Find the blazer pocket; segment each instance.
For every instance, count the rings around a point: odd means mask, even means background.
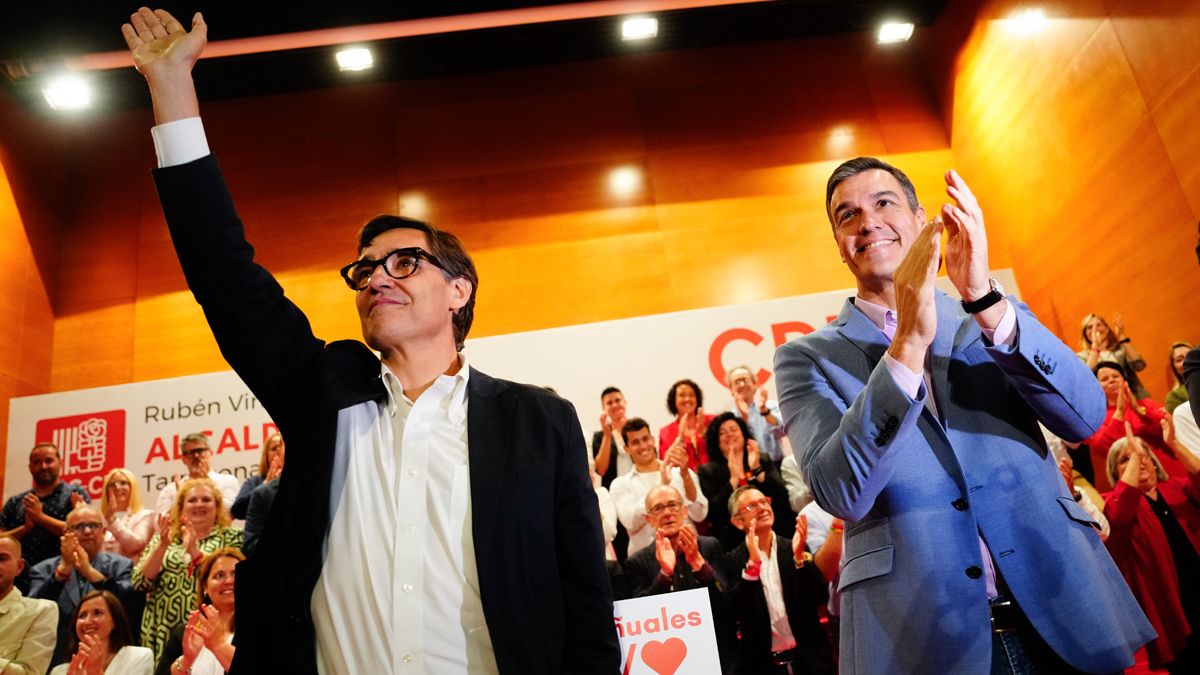
[[[837,591],[841,592],[853,584],[890,573],[893,566],[894,546],[889,546],[865,552],[847,561],[840,572]]]
[[[1100,529],[1100,524],[1072,498],[1058,497],[1057,501],[1066,513],[1067,517],[1080,523]]]

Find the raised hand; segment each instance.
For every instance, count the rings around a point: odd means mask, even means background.
[[[807,519],[805,515],[801,514],[797,516],[795,532],[792,538],[792,545],[793,559],[798,561],[804,552],[807,535]]]
[[[941,209],[941,216],[948,234],[946,249],[946,267],[949,278],[964,299],[969,301],[978,299],[990,291],[987,240],[983,214],[975,197],[963,179],[953,170],[949,170],[944,177],[947,187],[947,193],[956,203],[944,204]]]
[[[181,516],[181,535],[183,548],[194,558],[200,553],[197,547],[198,538],[194,528],[190,521],[186,518]]]
[[[611,435],[613,431],[613,425],[611,417],[607,413],[602,413],[599,418],[600,425],[602,432],[606,435]]]
[[[753,439],[749,439],[747,442],[747,459],[749,466],[753,471],[760,467],[761,457],[761,452],[758,443]]]
[[[157,515],[156,522],[156,531],[159,535],[162,542],[168,542],[170,538],[171,520],[170,516],[164,512]]]
[[[889,354],[914,372],[923,372],[926,352],[936,336],[937,324],[934,284],[940,263],[940,236],[943,226],[940,218],[933,218],[921,231],[893,275],[898,326]]]
[[[200,55],[207,41],[207,27],[199,11],[192,17],[192,28],[190,32],[166,10],[153,10],[143,7],[130,17],[130,22],[122,25],[121,30],[133,58],[135,67],[148,79],[161,75],[176,73],[188,73]]]
[[[276,454],[270,461],[267,475],[265,478],[265,482],[269,482],[277,479],[281,474],[283,468],[284,462],[283,458],[281,454]]]
[[[1126,336],[1125,331],[1125,326],[1122,315],[1116,312],[1113,316],[1113,329],[1114,335],[1117,341],[1123,340]]]
[[[734,402],[737,408],[739,415],[743,417],[743,419],[748,419],[749,411],[749,403],[736,395],[734,398]]]
[[[1143,450],[1139,441],[1134,435],[1130,424],[1126,421],[1125,426],[1125,438],[1130,449],[1128,459],[1122,472],[1120,478],[1121,481],[1133,487],[1138,487],[1139,481],[1138,482],[1140,468],[1142,463]]]
[[[81,505],[85,503],[84,497],[80,493],[76,492],[70,492],[69,498],[71,505],[71,509],[73,510]]]
[[[655,536],[655,554],[661,570],[666,576],[673,576],[676,564],[676,556],[674,545],[669,538],[663,535],[661,531],[656,531]]]
[[[191,613],[186,624],[182,641],[183,659],[186,664],[191,664],[198,656],[201,650],[205,645],[205,633],[198,631],[197,626],[203,622],[203,614],[198,610]]]
[[[758,544],[758,539],[756,531],[757,517],[757,511],[748,518],[745,540],[746,545],[749,556],[749,562],[752,564],[760,564],[762,559]]]
[[[106,652],[100,645],[100,638],[93,634],[88,634],[81,637],[77,657],[81,657],[81,675],[102,675],[105,668]]]
[[[1172,413],[1166,413],[1160,422],[1162,430],[1162,437],[1165,445],[1169,447],[1173,447],[1176,439],[1173,417]]]
[[[44,519],[43,505],[40,499],[34,494],[30,492],[23,497],[22,501],[25,511],[27,517],[31,519],[36,523],[40,523]]]
[[[699,550],[698,543],[698,534],[689,526],[686,525],[681,528],[677,539],[680,551],[693,570],[698,570],[706,562]]]
[[[205,646],[211,651],[215,651],[218,646],[227,639],[227,626],[221,618],[217,609],[210,604],[204,604],[198,612],[201,617],[197,624],[196,632],[204,641]]]
[[[1058,465],[1059,470],[1068,488],[1068,491],[1074,493],[1073,467],[1068,459],[1065,457],[1059,460]]]
[[[688,471],[688,462],[687,453],[684,447],[678,438],[668,449],[666,459],[666,463],[672,466],[679,467],[681,473]]]
[[[767,405],[768,398],[768,394],[766,388],[761,387],[757,389],[755,397],[756,399],[757,405],[760,410]]]
[[[1126,384],[1122,384],[1118,389],[1113,418],[1114,419],[1119,422],[1124,421],[1124,417],[1127,406],[1127,401],[1126,392],[1128,388]]]

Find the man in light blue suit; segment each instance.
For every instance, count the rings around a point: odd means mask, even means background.
[[[1092,373],[1021,304],[1007,297],[989,273],[984,216],[965,182],[952,170],[945,175],[951,200],[928,225],[911,182],[900,170],[874,158],[857,158],[837,167],[827,186],[826,205],[841,256],[857,280],[858,291],[829,326],[780,346],[775,359],[780,403],[789,437],[816,500],[825,510],[846,520],[844,566],[840,574],[842,673],[1008,673],[1032,666],[1035,672],[1115,672],[1133,664],[1133,653],[1155,635],[1093,528],[1094,522],[1067,492],[1037,425],[1039,420],[1059,437],[1076,442],[1089,436],[1104,419],[1105,398]],[[963,302],[935,290],[943,230],[947,233],[945,267]]]

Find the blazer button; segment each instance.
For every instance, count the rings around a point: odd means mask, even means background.
[[[965,572],[968,577],[972,579],[979,579],[983,573],[980,567],[976,566],[971,566],[966,568]]]
[[[969,505],[968,501],[964,498],[959,498],[950,503],[955,509],[959,511],[966,511]]]

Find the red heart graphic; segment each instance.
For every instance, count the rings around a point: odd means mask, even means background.
[[[674,675],[686,656],[687,652],[686,642],[679,638],[670,638],[664,642],[652,641],[646,642],[642,649],[642,661],[659,675]]]

